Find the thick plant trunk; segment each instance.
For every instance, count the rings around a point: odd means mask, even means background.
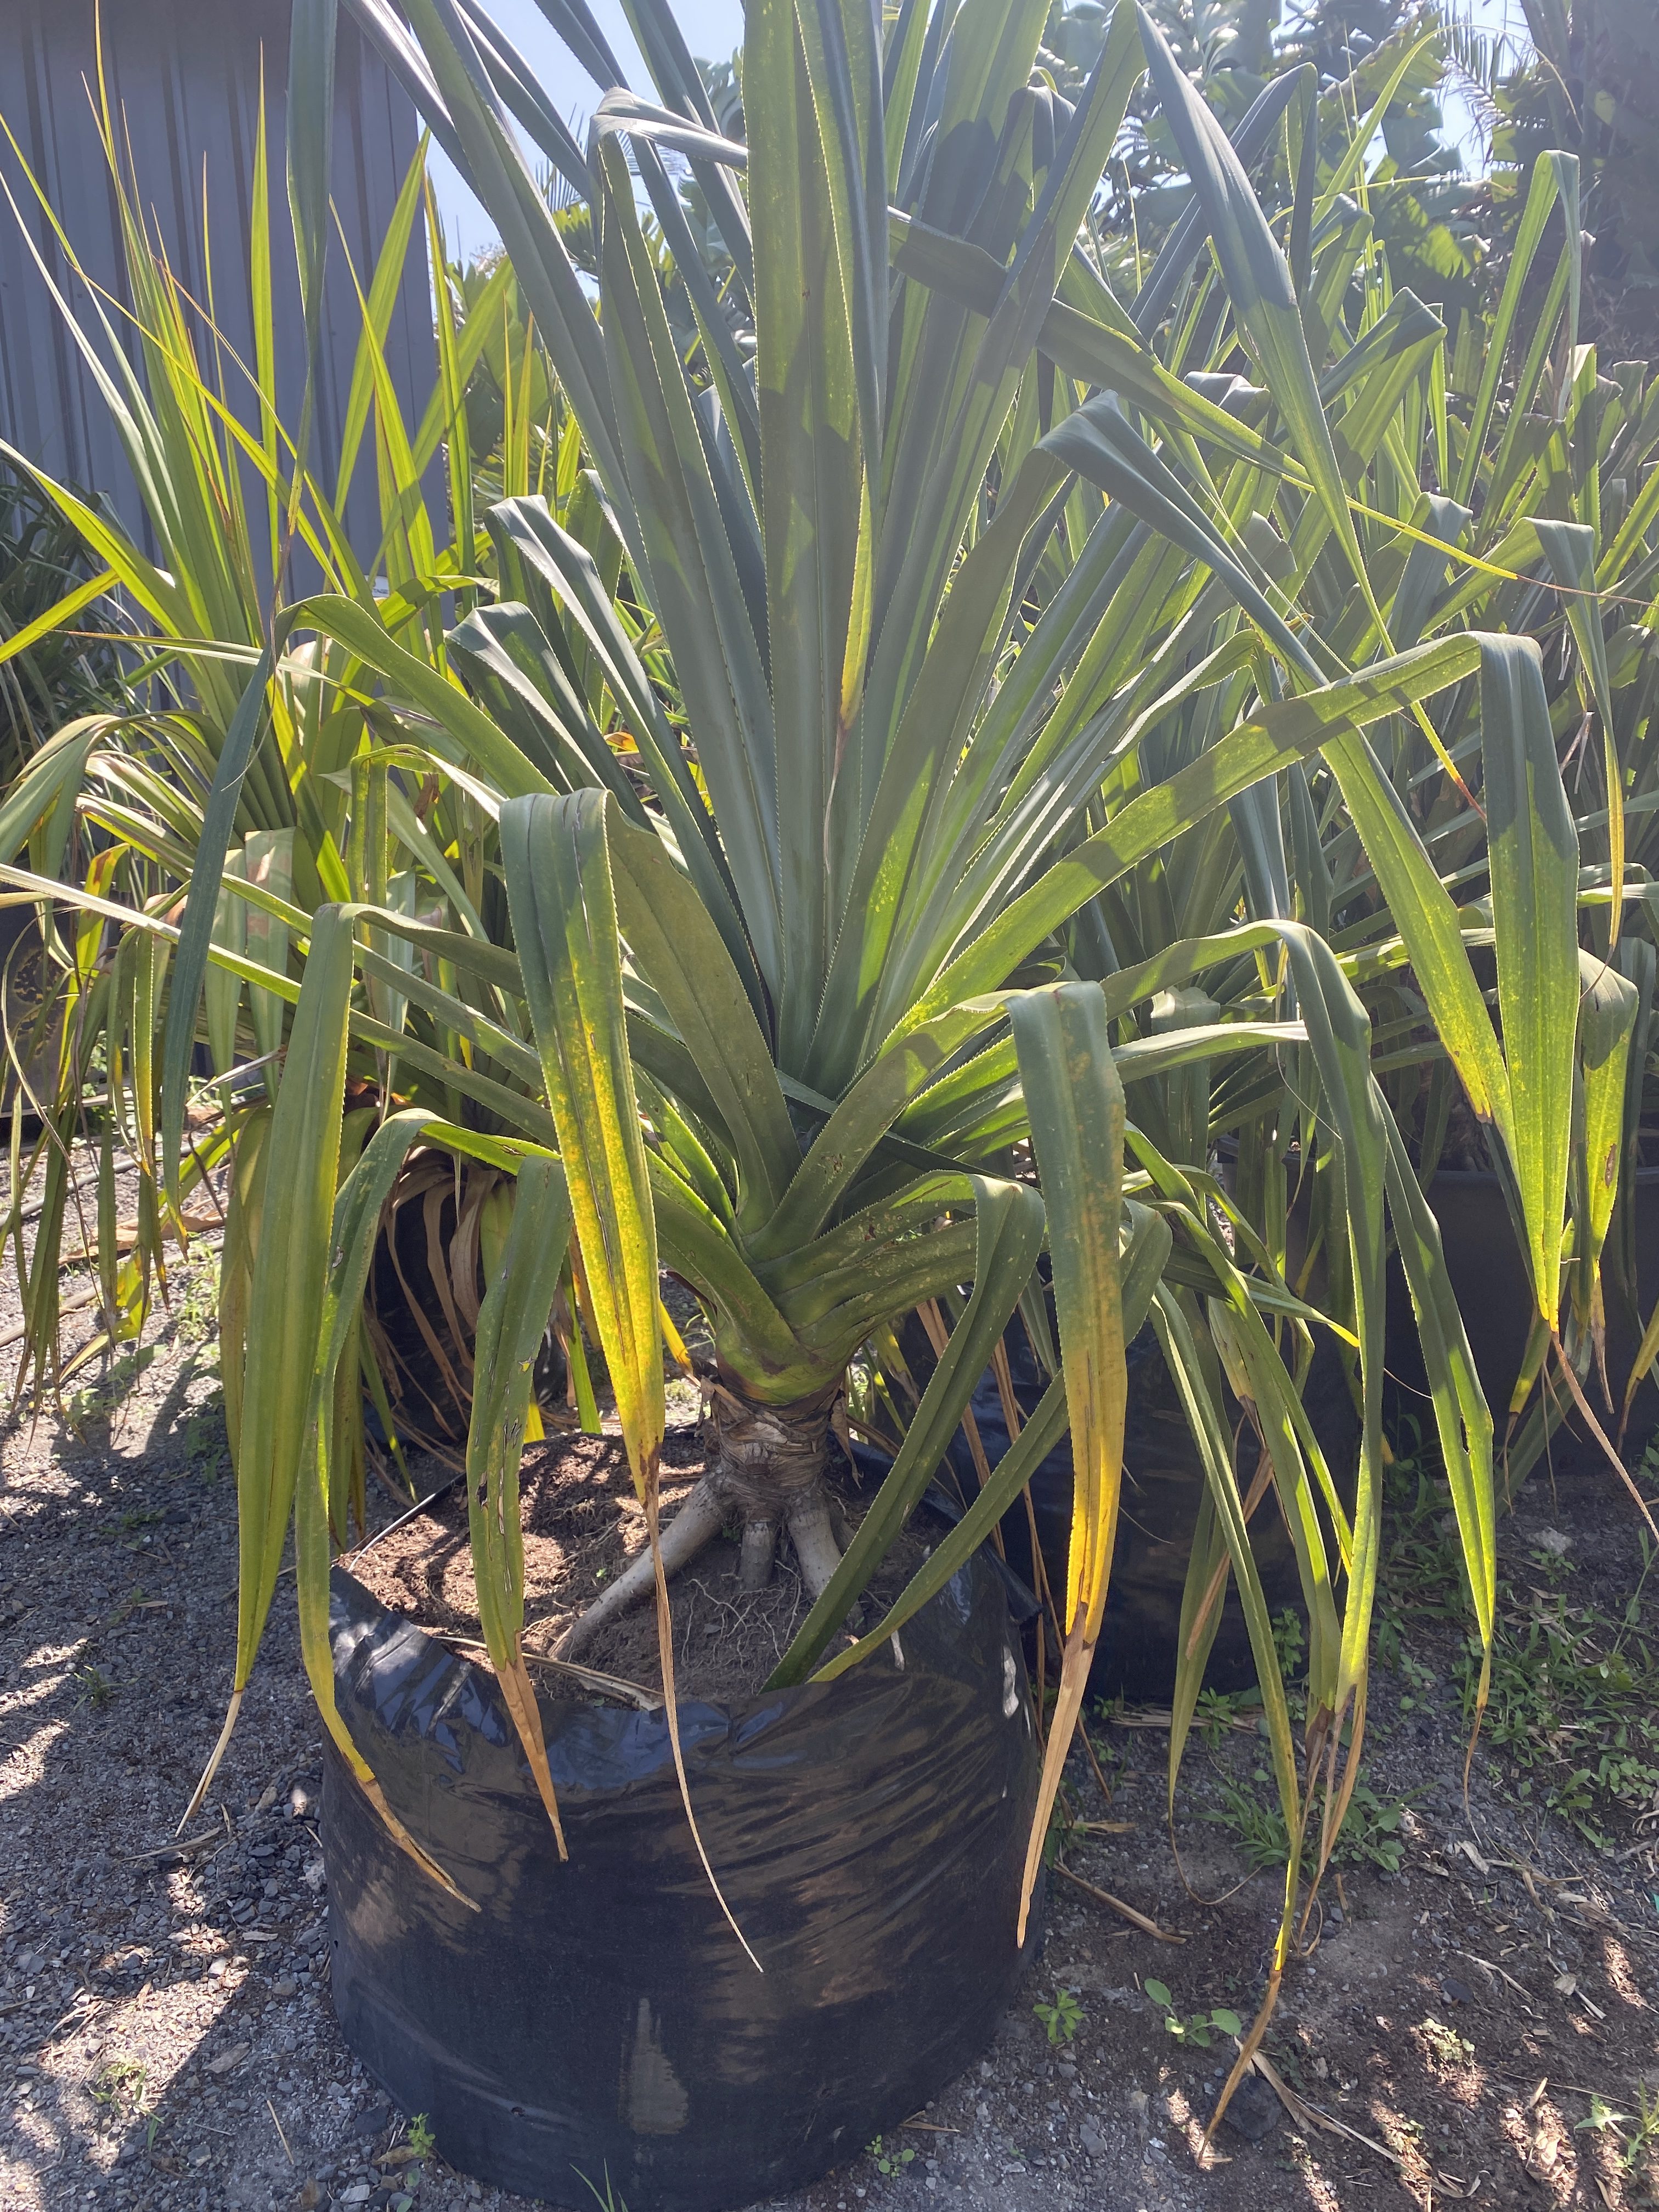
[[[778,1528],[787,1528],[809,1595],[816,1600],[832,1576],[842,1555],[831,1531],[824,1482],[830,1421],[836,1390],[788,1407],[766,1407],[716,1383],[704,1425],[709,1456],[706,1479],[743,1518],[742,1581],[744,1589],[757,1589],[769,1583]]]
[[[787,1530],[809,1598],[817,1601],[842,1559],[824,1483],[830,1417],[841,1386],[789,1406],[775,1407],[750,1400],[725,1382],[714,1382],[704,1426],[707,1461],[704,1475],[660,1534],[664,1571],[670,1576],[685,1566],[721,1528],[735,1520],[741,1524],[740,1580],[744,1590],[759,1590],[769,1584],[779,1535]],[[572,1658],[606,1625],[648,1595],[655,1583],[649,1549],[640,1553],[564,1634],[556,1656]]]

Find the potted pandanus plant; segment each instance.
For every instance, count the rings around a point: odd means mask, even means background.
[[[1489,1433],[1437,1276],[1433,1224],[1402,1167],[1352,988],[1318,933],[1288,916],[1225,917],[1220,937],[1150,943],[1132,969],[1093,981],[1067,960],[1074,917],[1217,810],[1318,755],[1343,798],[1381,781],[1361,730],[1479,669],[1468,635],[1346,666],[1288,621],[1248,554],[1236,554],[1172,474],[1206,451],[1224,470],[1269,471],[1364,580],[1287,271],[1234,156],[1155,33],[1124,5],[1073,111],[1029,79],[1038,23],[996,3],[896,27],[854,8],[763,4],[750,15],[744,70],[746,143],[714,130],[671,17],[653,12],[660,108],[617,88],[584,156],[568,145],[498,34],[447,6],[363,15],[491,209],[604,491],[635,601],[666,651],[672,688],[650,677],[586,550],[532,501],[488,517],[501,595],[447,640],[447,670],[340,599],[285,611],[280,652],[297,634],[354,655],[405,749],[477,778],[501,888],[496,931],[435,933],[378,904],[314,916],[269,1145],[267,1211],[251,1292],[240,1468],[248,1570],[240,1681],[264,1618],[291,1500],[308,1663],[338,1752],[330,1820],[337,1988],[348,2032],[472,2163],[556,2191],[601,2162],[630,2202],[714,2204],[787,2185],[841,2154],[944,2079],[984,2035],[1029,1942],[1049,1813],[1100,1631],[1121,1481],[1126,1346],[1149,1317],[1203,1448],[1211,1493],[1181,1694],[1189,1713],[1206,1651],[1206,1593],[1237,1577],[1261,1671],[1290,1832],[1328,1784],[1336,1820],[1352,1782],[1337,1745],[1362,1681],[1380,1472],[1382,1218],[1391,1206],[1419,1294],[1483,1629],[1490,1620]],[[416,1139],[484,1158],[517,1178],[479,1322],[468,1514],[491,1683],[339,1582],[326,1631],[327,1501],[339,1360],[382,1192]],[[1292,1047],[1322,1103],[1323,1161],[1347,1250],[1363,1419],[1351,1514],[1297,1403],[1276,1331],[1307,1319],[1268,1249],[1235,1238],[1210,1203],[1205,1159],[1174,1162],[1135,1128],[1126,1167],[1126,1081]],[[603,1353],[647,1540],[633,1569],[574,1622],[567,1657],[634,1601],[654,1598],[663,1711],[594,1714],[543,1699],[524,1652],[519,1467],[531,1365],[568,1251]],[[1148,66],[1206,198],[1227,301],[1286,433],[1272,439],[1158,359],[1103,289],[1077,286],[1073,243],[1134,84]],[[336,1196],[343,1089],[378,936],[442,955],[491,1127],[416,1107],[386,1116]],[[1012,1449],[895,1597],[861,1620],[849,1613],[911,1516],[1021,1299],[1053,1297],[1060,1370]],[[783,1531],[812,1602],[756,1703],[681,1705],[670,1634],[675,1577],[728,1528],[742,1580],[762,1583]],[[1039,1760],[999,1589],[974,1563],[1032,1467],[1069,1428],[1074,1480],[1062,1656]],[[863,1349],[929,1299],[957,1316],[890,1469],[854,1526],[838,1526],[824,1482],[842,1378]],[[1304,1783],[1220,1395],[1223,1369],[1255,1408],[1313,1609],[1316,1741]],[[662,1268],[690,1286],[708,1320],[707,1463],[678,1513],[660,1516]],[[1237,610],[1218,653],[1100,610],[1136,563],[1209,571]],[[530,183],[504,100],[586,194],[598,240],[599,318]],[[1138,1032],[1134,1010],[1222,961],[1266,963],[1256,1017]],[[678,343],[640,215],[636,170],[690,294],[700,344]],[[690,162],[726,264],[719,293],[699,265],[662,153]],[[625,773],[574,679],[589,653],[626,724]],[[1420,842],[1374,817],[1400,884],[1438,890]],[[1056,592],[1036,573],[1075,507],[1083,546]],[[1174,759],[1145,744],[1194,698],[1211,710]],[[615,76],[597,27],[574,9],[566,27],[589,64]],[[619,1974],[611,1932],[622,1917],[654,1936]],[[890,1894],[901,1867],[911,1899],[896,1941]]]
[[[1524,846],[1554,834],[1536,651],[1449,629],[1420,642],[1405,623],[1399,562],[1375,576],[1355,521],[1444,338],[1413,302],[1355,339],[1344,322],[1351,163],[1300,185],[1288,259],[1231,144],[1129,0],[1073,106],[1038,63],[1042,9],[974,0],[880,23],[834,0],[762,0],[749,12],[743,137],[716,126],[665,7],[639,16],[658,100],[632,94],[581,0],[558,10],[573,51],[607,90],[585,151],[499,31],[460,0],[354,0],[487,208],[544,349],[564,425],[477,527],[450,358],[449,465],[459,552],[433,552],[416,444],[398,440],[367,347],[397,574],[382,592],[339,560],[328,590],[270,611],[239,701],[216,726],[210,790],[170,839],[101,803],[129,843],[73,896],[143,948],[165,1049],[142,1069],[157,1179],[177,1200],[185,1073],[221,976],[265,994],[274,1104],[239,1091],[226,1278],[243,1568],[229,1736],[290,1528],[305,1661],[329,1735],[334,1991],[348,2034],[464,2166],[575,2202],[605,2172],[633,2208],[732,2204],[804,2180],[923,2100],[983,2041],[1033,1937],[1049,1814],[1100,1637],[1123,1481],[1127,1344],[1147,1327],[1196,1443],[1205,1504],[1194,1523],[1176,1679],[1177,1764],[1230,1580],[1237,1583],[1291,1843],[1281,1925],[1241,2068],[1271,2013],[1304,1898],[1302,1838],[1321,1808],[1318,1872],[1359,1759],[1380,1506],[1387,1231],[1403,1261],[1479,1626],[1493,1599],[1491,1425],[1356,986],[1431,972],[1448,1048],[1483,1066],[1459,917],[1365,732],[1408,723],[1445,751],[1427,704],[1448,696],[1482,750],[1493,832]],[[333,1561],[361,1440],[360,1322],[384,1206],[416,1147],[496,1178],[481,1212],[466,1522],[483,1659],[447,1650]],[[589,1607],[574,1609],[564,1653],[527,1652],[521,1463],[537,1363],[558,1298],[604,1358],[635,1560]],[[1194,184],[1172,280],[1203,302],[1167,321],[1169,267],[1143,327],[1082,251],[1084,218],[1146,71]],[[716,1704],[678,1694],[673,1616],[693,1569],[724,1545],[738,1589],[788,1555],[805,1592],[782,1654]],[[1073,1481],[1053,1701],[1030,1702],[1002,1583],[981,1552],[1032,1471],[1069,1432]],[[915,1517],[1016,1310],[1054,1326],[1053,1377],[955,1525]],[[1286,1278],[1285,1151],[1299,1150],[1329,1255],[1358,1429],[1352,1466],[1333,1470],[1297,1385],[1323,1315]],[[940,1342],[873,1495],[833,1470],[838,1409],[920,1306]],[[707,1331],[697,1380],[708,1398],[702,1463],[664,1511],[665,1275],[689,1289]],[[1307,1725],[1298,1745],[1254,1553],[1257,1507],[1283,1515],[1310,1619]],[[291,805],[317,879],[303,895],[228,868],[246,781]],[[1493,933],[1522,987],[1547,968],[1553,1016],[1577,914],[1557,900],[1514,927],[1494,874]],[[623,1704],[592,1664],[634,1604],[655,1607],[655,1678]],[[586,210],[598,312],[514,122]],[[62,761],[7,805],[13,850],[74,799]],[[1375,873],[1357,952],[1338,945],[1330,854]],[[1519,1154],[1536,1145],[1547,1095],[1516,1080],[1501,1101]],[[272,507],[315,520],[315,485],[273,476]],[[239,900],[284,933],[229,942]],[[1522,1178],[1543,1237],[1553,1176]],[[1270,88],[1269,127],[1316,89]],[[1233,1407],[1260,1442],[1242,1486]],[[296,15],[296,41],[328,33],[325,6]],[[1215,1173],[1212,1142],[1235,1136],[1236,1167]]]

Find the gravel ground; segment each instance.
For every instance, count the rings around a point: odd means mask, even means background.
[[[519,2212],[525,2203],[457,2176],[382,2096],[342,2044],[330,2005],[326,1885],[315,1834],[319,1739],[283,1588],[221,1782],[182,1841],[173,1832],[217,1729],[234,1651],[236,1541],[211,1320],[210,1260],[174,1273],[173,1319],[143,1351],[70,1389],[64,1417],[13,1423],[0,1448],[0,2212],[66,2212],[78,2205],[195,2212],[378,2206],[400,2212]],[[1638,1824],[1604,1851],[1513,1805],[1512,1775],[1481,1752],[1465,1809],[1461,1721],[1431,1690],[1378,1670],[1370,1779],[1403,1797],[1401,1868],[1348,1867],[1312,1960],[1293,1971],[1270,2043],[1290,2103],[1254,2081],[1200,2171],[1200,2130],[1231,2043],[1170,2033],[1146,1980],[1167,1983],[1179,2021],[1216,2007],[1253,2009],[1276,1916],[1274,1877],[1249,1872],[1233,1830],[1203,1817],[1261,1757],[1248,1721],[1192,1754],[1192,1814],[1177,1826],[1185,1887],[1164,1829],[1164,1737],[1139,1715],[1096,1724],[1111,1802],[1085,1770],[1069,1778],[1080,1826],[1066,1846],[1068,1866],[1185,1940],[1160,1943],[1066,1879],[1056,1881],[1045,1953],[983,2060],[898,2135],[769,2212],[1257,2212],[1363,2205],[1403,2191],[1425,2212],[1454,2200],[1555,2208],[1650,2204],[1650,2173],[1621,2148],[1634,2130],[1593,2126],[1592,2090],[1626,2116],[1658,2079],[1653,1831]],[[1635,1521],[1602,1489],[1549,1499],[1504,1525],[1523,1555],[1544,1531],[1627,1589],[1637,1578]],[[1071,2038],[1052,2044],[1031,2008],[1067,1991],[1077,2018]]]

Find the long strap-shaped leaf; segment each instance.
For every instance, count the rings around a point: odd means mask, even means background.
[[[203,1798],[229,1741],[275,1590],[304,1450],[328,1279],[342,1121],[353,960],[351,924],[339,908],[324,906],[314,917],[309,955],[267,1145],[264,1191],[282,1194],[280,1205],[265,1204],[249,1305],[236,1471],[240,1563],[237,1647],[231,1699],[223,1730],[185,1816],[186,1820]]]
[[[1049,1245],[1072,1443],[1074,1489],[1064,1620],[1066,1637],[1058,1699],[1053,1714],[1022,1882],[1018,1940],[1023,1942],[1048,1820],[1077,1720],[1103,1616],[1120,1497],[1127,1382],[1120,1256],[1125,1114],[1122,1089],[1114,1066],[1103,1000],[1096,985],[1065,984],[1013,997],[1009,1008],[1049,1227]]]
[[[1289,268],[1232,146],[1172,55],[1144,7],[1139,11],[1142,40],[1153,84],[1206,216],[1234,313],[1250,341],[1264,377],[1380,629],[1384,626],[1376,609],[1318,389]]]
[[[307,349],[307,375],[291,498],[297,508],[315,411],[324,305],[324,283],[330,224],[330,170],[334,128],[334,92],[337,0],[295,0],[291,15],[287,133],[289,196],[297,255]]]
[[[1572,1083],[1579,996],[1577,909],[1578,852],[1577,834],[1558,763],[1539,648],[1529,638],[1483,637],[1480,694],[1482,748],[1498,994],[1513,1116],[1511,1146],[1537,1313],[1553,1331],[1559,1321],[1560,1264],[1572,1123]]]
[[[556,1838],[561,1859],[568,1856],[549,1765],[540,1713],[523,1654],[524,1571],[519,1471],[532,1393],[533,1368],[565,1263],[573,1216],[563,1171],[556,1161],[527,1155],[520,1170],[511,1224],[500,1265],[487,1290],[477,1324],[473,1405],[466,1448],[470,1528],[483,1635]]]
[[[605,793],[587,790],[562,797],[509,800],[501,815],[501,853],[523,983],[568,1182],[570,1200],[593,1315],[611,1375],[635,1487],[641,1499],[654,1487],[665,1413],[655,1224],[628,1044],[617,916],[606,833]]]
[[[682,1797],[702,1863],[723,1911],[751,1960],[759,1966],[725,1899],[696,1825],[678,1725],[671,1623],[658,1532],[659,1462],[665,1423],[664,1359],[654,1206],[629,1054],[616,906],[606,832],[607,794],[586,790],[563,797],[517,799],[502,808],[500,824],[502,860],[523,980],[556,1129],[594,1325],[608,1367],[636,1491],[645,1506],[649,1540],[657,1567],[657,1616],[666,1718]]]
[[[478,1909],[409,1832],[393,1811],[377,1778],[355,1744],[338,1710],[330,1631],[330,1493],[337,1449],[337,1423],[341,1377],[354,1395],[357,1388],[357,1327],[383,1205],[411,1144],[434,1126],[425,1114],[407,1111],[392,1117],[378,1129],[343,1185],[334,1206],[328,1245],[333,1260],[321,1309],[319,1346],[307,1410],[306,1430],[295,1502],[295,1580],[302,1656],[322,1719],[344,1761],[401,1848],[453,1897],[472,1911]]]
[[[545,341],[549,344],[632,550],[638,550],[626,474],[618,448],[602,342],[592,309],[464,19],[450,0],[407,0],[406,10],[430,67],[431,78],[412,88],[434,129],[441,124],[463,148],[463,173],[488,207]],[[384,25],[357,0],[376,38],[384,37]]]
[[[770,1217],[800,1164],[800,1151],[769,1048],[737,969],[704,903],[653,833],[639,831],[612,817],[611,853],[619,918],[633,956],[659,994],[716,1106],[739,1164],[738,1218],[745,1226]]]
[[[991,1536],[998,1523],[1066,1431],[1068,1414],[1064,1376],[1056,1377],[963,1517],[933,1550],[881,1620],[844,1651],[819,1668],[813,1680],[828,1682],[873,1655],[951,1579]],[[1170,1249],[1171,1234],[1163,1217],[1130,1201],[1125,1206],[1132,1225],[1126,1235],[1122,1268],[1123,1329],[1126,1342],[1133,1340],[1145,1321]]]
[[[873,331],[868,231],[859,201],[839,206],[832,191],[851,155],[859,184],[866,160],[834,127],[825,140],[808,74],[808,53],[817,46],[820,83],[830,65],[819,35],[803,48],[793,0],[757,0],[748,12],[744,49],[756,258],[757,378],[762,450],[761,519],[766,562],[768,636],[775,728],[775,811],[782,945],[780,1047],[785,1066],[801,1066],[828,963],[836,921],[826,827],[862,684],[870,629],[875,514],[870,484],[880,436],[875,362],[886,354],[886,331]],[[835,16],[837,0],[817,0],[815,14]],[[858,239],[837,236],[837,211]],[[884,308],[885,239],[878,255]]]
[[[1473,638],[1459,635],[1376,664],[1325,688],[1263,706],[1194,761],[1133,799],[1106,825],[1056,862],[947,965],[898,1026],[901,1033],[933,1018],[960,1001],[999,987],[1042,939],[1099,890],[1238,793],[1293,759],[1322,749],[1334,763],[1347,757],[1343,747],[1361,745],[1357,730],[1470,673],[1479,664],[1479,648]],[[1416,847],[1431,883],[1439,885],[1418,839]]]
[[[1608,822],[1611,945],[1618,944],[1623,902],[1626,856],[1624,788],[1625,767],[1620,758],[1613,714],[1601,607],[1598,595],[1595,554],[1595,532],[1589,526],[1540,518],[1535,520],[1539,540],[1558,581],[1565,587],[1565,612],[1580,656],[1589,694],[1601,726]]]
[[[226,855],[247,769],[266,721],[266,708],[272,663],[268,652],[262,655],[246,685],[221,752],[203,822],[179,939],[164,1040],[161,1128],[164,1174],[170,1202],[179,1209],[179,1158],[182,1139],[185,1090],[195,1040],[197,1011],[208,965]]]

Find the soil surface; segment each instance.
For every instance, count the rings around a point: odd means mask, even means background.
[[[635,1498],[624,1450],[617,1439],[572,1432],[527,1447],[520,1475],[526,1598],[525,1650],[532,1664],[550,1657],[568,1626],[647,1546],[645,1513]],[[770,1584],[762,1592],[740,1588],[736,1522],[675,1577],[671,1591],[678,1694],[714,1702],[735,1702],[754,1695],[781,1660],[809,1608],[786,1538]],[[381,1603],[463,1647],[479,1636],[465,1487],[457,1481],[425,1512],[374,1539],[343,1562]],[[595,1633],[579,1655],[582,1667],[659,1692],[661,1672],[654,1607],[647,1601]],[[663,1452],[662,1520],[667,1525],[703,1470],[701,1432],[694,1423],[669,1429]],[[924,1555],[921,1545],[906,1535],[890,1553],[862,1601],[864,1615],[874,1621],[897,1595]],[[860,1519],[864,1503],[853,1487],[831,1480],[832,1508],[850,1528]],[[580,1695],[569,1676],[560,1676],[560,1695]]]
[[[1176,1832],[1186,1889],[1165,1828],[1166,1741],[1155,1712],[1090,1714],[1109,1801],[1081,1755],[1069,1773],[1066,1867],[1182,1940],[1160,1942],[1065,1875],[1055,1880],[1044,1954],[983,2058],[908,2126],[774,2212],[1274,2212],[1390,2203],[1630,2208],[1655,2203],[1649,2119],[1658,2101],[1659,1707],[1638,1515],[1610,1477],[1552,1487],[1540,1472],[1501,1522],[1504,1612],[1492,1696],[1464,1802],[1468,1626],[1443,1492],[1417,1469],[1403,1436],[1393,1488],[1362,1803],[1267,2042],[1285,2100],[1254,2081],[1202,2165],[1200,2124],[1235,2047],[1222,2011],[1249,2018],[1261,1992],[1280,1891],[1264,1746],[1248,1701],[1212,1700],[1182,1770]],[[235,1641],[236,1529],[213,1336],[212,1258],[173,1271],[172,1316],[142,1349],[66,1385],[64,1413],[13,1422],[0,1449],[0,2212],[67,2212],[82,2206],[198,2212],[386,2206],[397,2212],[520,2212],[526,2203],[468,2182],[385,2099],[343,2046],[329,2003],[326,1881],[315,1832],[319,1730],[301,1674],[286,1577],[238,1730],[213,1796],[182,1839],[173,1831],[220,1723]]]

